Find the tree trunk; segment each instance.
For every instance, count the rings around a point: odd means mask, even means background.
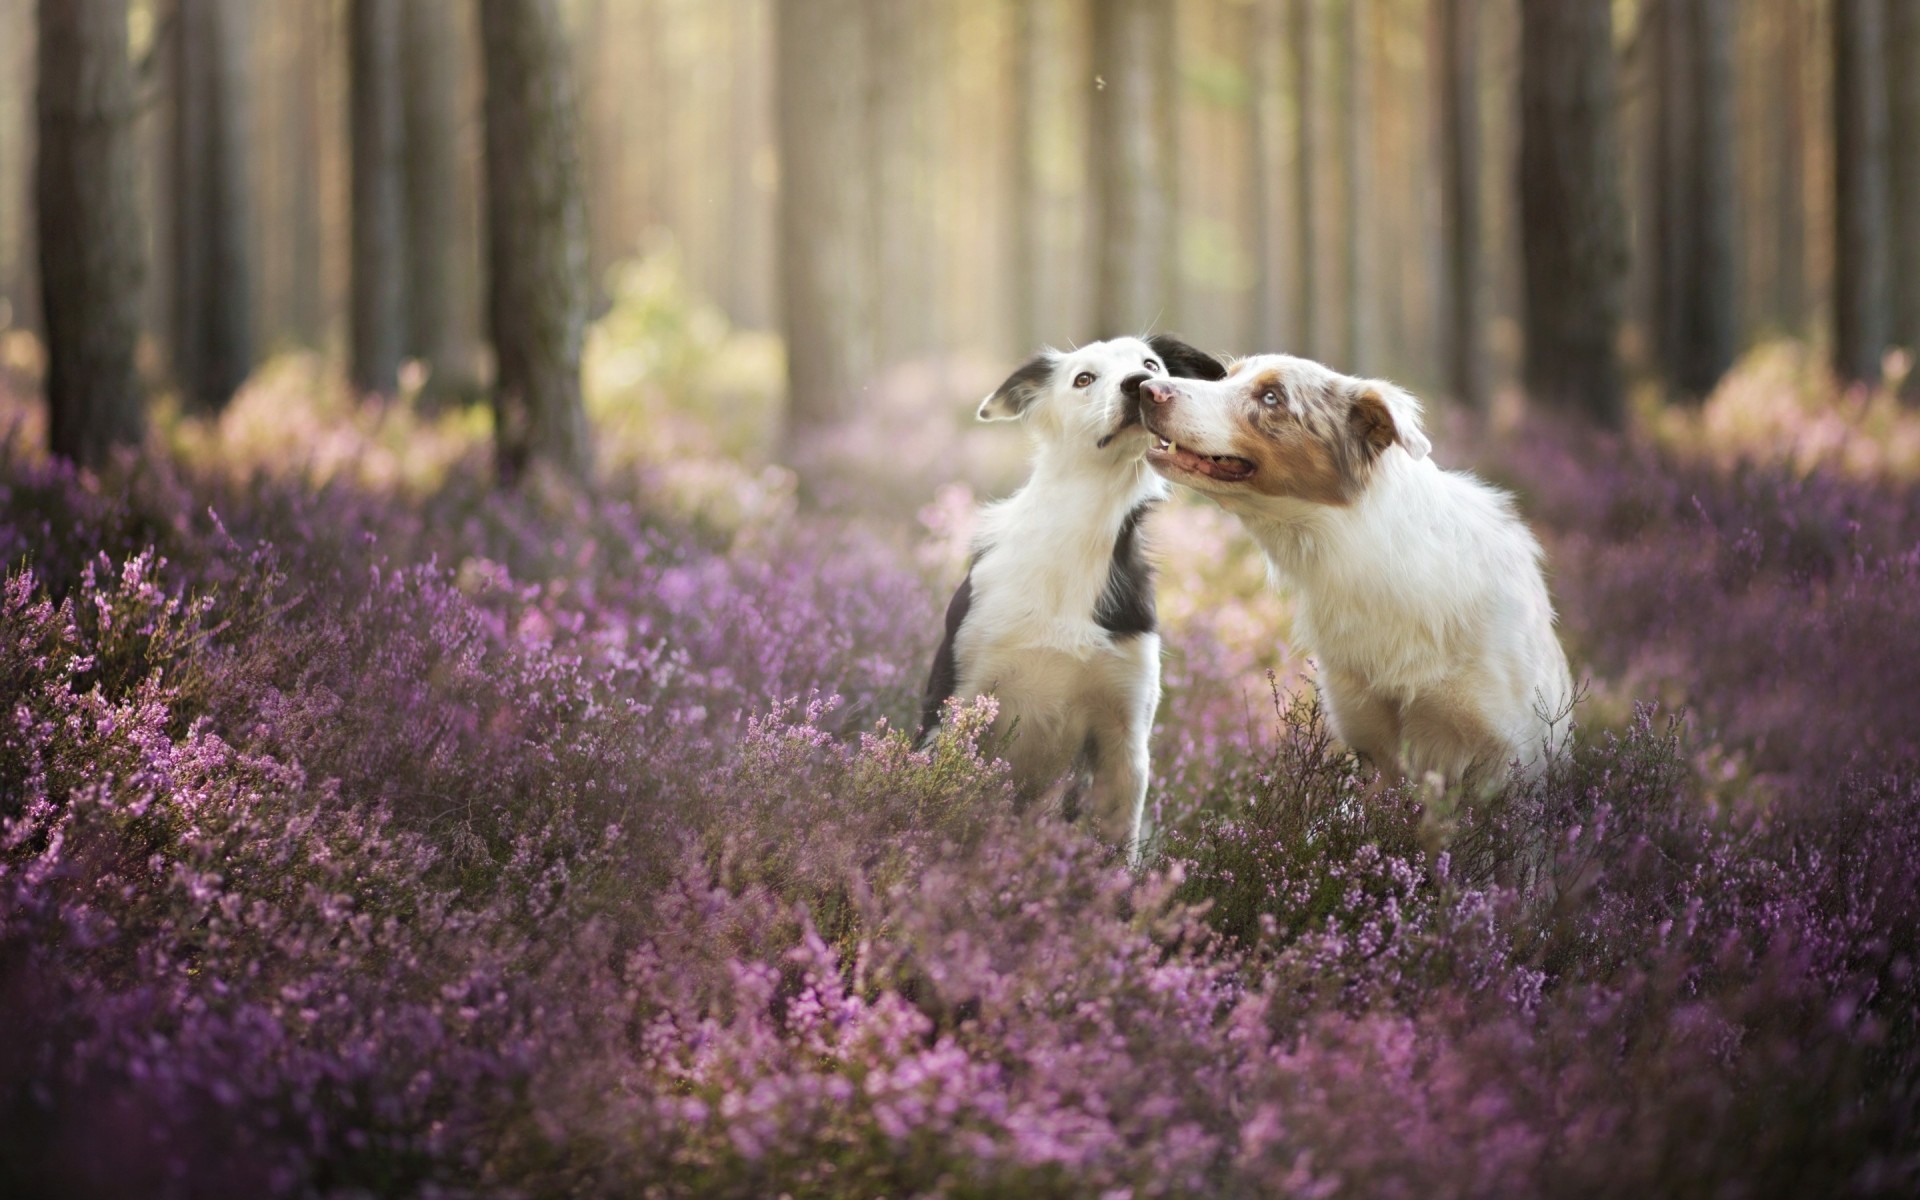
[[[138,444],[144,433],[143,399],[135,370],[134,354],[145,265],[140,215],[133,79],[130,65],[126,0],[40,0],[35,188],[43,309],[48,355],[47,395],[50,412],[50,448],[55,455],[86,464],[99,464],[115,444]]]
[[[253,344],[246,141],[247,68],[246,11],[233,0],[175,0],[172,36],[170,195],[173,236],[171,270],[172,366],[188,409],[216,413],[224,408],[252,370]]]
[[[1681,394],[1701,398],[1711,392],[1736,357],[1738,337],[1734,232],[1736,205],[1735,147],[1734,14],[1731,0],[1695,0],[1673,9],[1669,0],[1671,17],[1685,24],[1683,69],[1678,73],[1689,91],[1681,118],[1687,121],[1686,161],[1680,164],[1680,255],[1673,265],[1677,270],[1673,381]]]
[[[1726,0],[1663,0],[1650,14],[1650,64],[1654,83],[1653,236],[1651,328],[1659,367],[1680,394],[1697,399],[1709,393],[1732,362],[1736,349],[1733,225],[1735,205],[1734,148],[1735,141],[1732,10]]]
[[[295,143],[302,151],[293,156],[291,233],[292,297],[290,320],[296,337],[305,346],[318,349],[326,340],[329,308],[324,263],[325,238],[321,218],[323,113],[326,101],[323,45],[327,24],[320,10],[324,0],[296,0],[301,49],[291,85],[295,88]]]
[[[637,160],[639,227],[644,231],[677,226],[671,181],[676,165],[672,122],[662,114],[658,119],[642,121],[631,151]],[[666,0],[628,0],[628,18],[633,24],[638,50],[633,67],[641,95],[665,96],[671,94],[665,45],[671,19],[662,10]],[[783,7],[791,0],[766,0],[776,8]]]
[[[1035,163],[1038,150],[1037,99],[1040,83],[1047,66],[1039,33],[1040,20],[1033,0],[1010,0],[1009,73],[1010,80],[1007,179],[1009,316],[1009,347],[1016,355],[1029,352],[1041,340],[1038,304],[1041,217]]]
[[[1280,48],[1278,0],[1252,0],[1245,63],[1248,81],[1247,152],[1249,257],[1253,265],[1253,290],[1247,350],[1251,352],[1284,345],[1281,292],[1274,265],[1276,186],[1280,169],[1276,144],[1279,130],[1278,99],[1274,62]]]
[[[1804,332],[1807,315],[1806,286],[1806,88],[1804,40],[1808,29],[1801,0],[1781,0],[1777,21],[1778,85],[1772,91],[1776,107],[1775,138],[1779,151],[1774,179],[1776,219],[1775,238],[1776,273],[1773,300],[1776,317],[1783,331]]]
[[[770,53],[767,31],[771,18],[768,0],[731,0],[729,63],[731,73],[728,206],[727,226],[731,246],[725,308],[737,326],[763,330],[770,324],[769,263],[770,224],[762,169],[772,100],[765,66]]]
[[[481,0],[480,18],[486,86],[484,103],[490,324],[498,368],[494,397],[497,457],[502,481],[512,483],[538,458],[569,474],[585,478],[592,466],[579,377],[586,313],[585,217],[567,43],[555,0]]]
[[[17,107],[28,99],[17,91],[0,105],[0,331],[25,324],[28,318],[27,246],[29,239],[26,187],[19,182],[29,175],[24,163],[27,120]],[[32,39],[16,35],[0,46],[0,74],[21,81],[31,77],[32,66],[28,59]],[[0,25],[10,30],[23,29],[31,18],[17,0],[0,0]]]
[[[1363,325],[1365,276],[1364,251],[1368,221],[1365,179],[1366,101],[1364,94],[1362,39],[1365,0],[1342,0],[1340,30],[1339,124],[1340,128],[1338,165],[1343,212],[1341,241],[1342,307],[1342,370],[1364,374],[1368,369]]]
[[[1160,149],[1158,178],[1163,218],[1157,228],[1167,288],[1155,308],[1154,325],[1161,330],[1178,328],[1182,320],[1183,290],[1188,280],[1181,269],[1182,193],[1177,166],[1181,119],[1181,57],[1178,44],[1179,26],[1174,0],[1160,0],[1152,6],[1153,30],[1150,39],[1156,76],[1154,82],[1159,101],[1155,109],[1156,125],[1154,136]]]
[[[1620,191],[1615,124],[1616,95],[1610,0],[1521,0],[1521,140],[1519,189],[1525,299],[1525,378],[1535,399],[1615,427],[1625,424],[1626,412],[1615,347],[1627,257],[1625,218]]]
[[[1887,333],[1886,314],[1888,244],[1886,207],[1887,155],[1884,25],[1882,0],[1833,0],[1833,99],[1835,171],[1834,369],[1846,381],[1878,382]]]
[[[1165,322],[1175,284],[1169,245],[1173,216],[1168,196],[1169,154],[1164,125],[1172,102],[1159,58],[1165,52],[1166,0],[1093,0],[1093,86],[1089,164],[1094,206],[1091,224],[1096,265],[1094,336],[1101,338],[1144,333]]]
[[[427,364],[429,394],[444,393],[458,369],[459,351],[451,283],[456,253],[454,200],[460,189],[455,153],[457,148],[457,73],[452,55],[457,45],[446,11],[437,3],[404,3],[402,37],[404,132],[406,354]]]
[[[1651,200],[1651,260],[1647,265],[1651,287],[1649,321],[1654,356],[1660,374],[1673,379],[1683,354],[1686,277],[1691,258],[1687,182],[1694,157],[1692,106],[1694,95],[1689,76],[1694,56],[1690,48],[1694,29],[1681,0],[1658,0],[1647,11],[1648,67],[1652,81],[1650,118],[1653,135],[1649,191]]]
[[[1443,255],[1442,318],[1440,322],[1447,357],[1449,390],[1457,403],[1483,410],[1487,402],[1481,344],[1481,271],[1480,134],[1476,0],[1436,0],[1435,31],[1441,136]]]
[[[1296,324],[1294,353],[1312,357],[1319,343],[1316,256],[1318,234],[1315,203],[1316,119],[1313,6],[1318,0],[1291,0],[1289,35],[1292,46],[1294,113],[1294,148],[1293,171],[1295,189],[1294,296],[1293,306]]]
[[[405,183],[402,167],[403,110],[401,60],[401,0],[349,0],[351,188],[350,380],[362,392],[391,396],[397,391],[397,376],[405,334]]]
[[[786,445],[790,458],[811,433],[854,415],[872,367],[871,315],[875,295],[870,191],[865,153],[867,41],[864,0],[784,0],[775,6],[778,150],[780,163],[779,227],[782,319],[786,335],[789,390]]]
[[[927,316],[936,287],[929,277],[929,232],[919,219],[924,203],[919,192],[919,157],[922,153],[921,88],[932,64],[923,61],[922,22],[936,17],[926,4],[903,4],[895,0],[868,0],[870,62],[867,122],[869,145],[866,167],[871,176],[873,260],[876,272],[873,323],[876,365],[887,365],[927,349]]]
[[[1887,0],[1888,93],[1890,238],[1893,246],[1891,311],[1892,341],[1906,350],[1910,361],[1904,389],[1909,396],[1920,395],[1920,364],[1912,361],[1920,352],[1920,6],[1905,0]]]
[[[595,314],[605,311],[612,301],[609,271],[636,242],[628,234],[618,184],[625,174],[622,108],[631,81],[617,75],[616,40],[607,0],[587,0],[577,24],[573,61],[578,64],[578,88],[582,106],[580,115],[587,222],[589,310]]]

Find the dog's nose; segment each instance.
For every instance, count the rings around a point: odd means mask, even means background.
[[[1170,402],[1174,397],[1175,393],[1171,384],[1163,380],[1150,379],[1140,385],[1140,392],[1151,399],[1155,404],[1164,404]]]
[[[1139,389],[1153,377],[1145,372],[1137,372],[1123,378],[1120,384],[1120,391],[1129,401],[1137,401],[1139,396]]]

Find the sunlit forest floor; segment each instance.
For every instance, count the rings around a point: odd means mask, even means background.
[[[9,1194],[1286,1195],[1912,1194],[1920,1184],[1920,502],[1920,417],[1883,395],[1839,395],[1796,344],[1757,350],[1702,409],[1644,411],[1635,434],[1614,440],[1521,417],[1510,397],[1489,420],[1434,413],[1436,457],[1512,486],[1548,547],[1566,643],[1587,689],[1576,746],[1548,778],[1477,806],[1425,812],[1411,795],[1378,795],[1322,728],[1281,596],[1230,519],[1190,501],[1155,518],[1167,663],[1152,794],[1155,861],[1136,877],[1077,829],[1013,804],[1003,773],[974,747],[984,712],[919,753],[906,737],[978,499],[1006,493],[1023,471],[1018,435],[969,426],[971,404],[1010,364],[939,364],[885,380],[809,505],[768,454],[777,421],[778,344],[729,330],[656,266],[635,268],[591,340],[587,381],[601,476],[590,494],[537,478],[516,494],[492,491],[485,413],[360,405],[310,356],[277,359],[216,423],[162,413],[149,454],[85,476],[44,459],[30,344],[9,341],[0,370],[0,692],[0,1183]]]

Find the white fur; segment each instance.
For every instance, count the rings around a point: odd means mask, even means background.
[[[1011,734],[1003,749],[1018,782],[1031,792],[1047,788],[1082,766],[1083,752],[1091,748],[1090,781],[1080,804],[1102,837],[1137,856],[1148,777],[1150,731],[1160,692],[1160,642],[1156,632],[1116,637],[1095,622],[1095,608],[1106,588],[1117,538],[1130,512],[1169,493],[1167,486],[1142,460],[1150,436],[1136,423],[1100,446],[1130,405],[1119,383],[1160,358],[1144,341],[1125,337],[1053,355],[1052,384],[1021,413],[1034,447],[1030,478],[1013,496],[985,508],[981,517],[971,578],[971,607],[954,641],[958,699],[991,692],[1000,704],[995,733]],[[999,419],[1007,408],[998,392],[981,405],[982,419]],[[1079,390],[1072,383],[1082,371],[1097,375],[1094,384]]]
[[[1463,472],[1443,471],[1430,459],[1416,399],[1392,385],[1349,379],[1300,360],[1265,355],[1222,382],[1175,381],[1177,396],[1147,418],[1157,432],[1201,454],[1231,454],[1237,425],[1235,383],[1266,365],[1299,372],[1305,387],[1319,370],[1337,397],[1372,388],[1393,416],[1396,439],[1373,462],[1351,504],[1325,504],[1177,474],[1235,514],[1263,549],[1274,572],[1297,594],[1297,637],[1317,657],[1321,689],[1335,734],[1382,766],[1424,780],[1497,782],[1497,773],[1513,761],[1534,769],[1562,737],[1574,693],[1542,571],[1543,549],[1515,512],[1510,496]]]

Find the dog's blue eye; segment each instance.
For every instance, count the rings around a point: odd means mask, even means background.
[[[1095,381],[1096,377],[1092,372],[1081,372],[1075,378],[1072,385],[1077,389],[1084,388],[1091,385]]]
[[[1268,406],[1274,406],[1278,404],[1278,398],[1277,393],[1273,390],[1269,389],[1262,394],[1261,399],[1262,403]]]

